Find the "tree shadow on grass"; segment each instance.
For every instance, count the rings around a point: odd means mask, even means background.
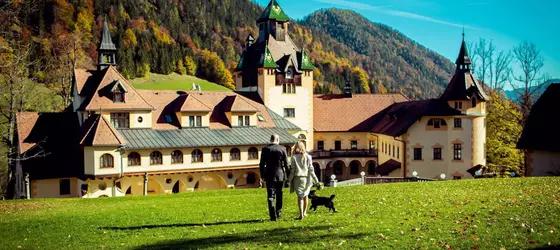
[[[538,248],[534,248],[532,249],[545,250],[560,250],[560,245],[549,245],[551,246],[545,245],[547,246],[536,247]]]
[[[211,248],[223,248],[256,247],[254,246],[275,248],[279,247],[279,243],[287,244],[293,246],[301,246],[301,244],[308,244],[314,242],[320,245],[319,247],[328,247],[329,243],[336,244],[344,240],[357,240],[365,237],[369,234],[363,233],[335,233],[330,230],[336,226],[329,226],[295,227],[284,228],[280,228],[265,230],[254,230],[250,232],[212,236],[204,238],[184,239],[157,242],[152,244],[144,245],[135,249],[188,249]],[[241,243],[244,246],[233,246],[229,244],[237,244]],[[322,246],[321,242],[327,244]]]
[[[172,224],[150,225],[135,226],[125,227],[101,227],[98,229],[107,230],[140,230],[144,229],[163,228],[187,227],[192,227],[213,226],[218,225],[241,224],[245,224],[264,223],[264,220],[243,220],[239,221],[227,221],[208,223],[180,223]]]

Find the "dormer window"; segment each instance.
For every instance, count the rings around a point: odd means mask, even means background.
[[[285,78],[288,79],[293,79],[294,75],[293,74],[293,70],[292,68],[288,68],[286,72]]]
[[[242,115],[238,116],[238,125],[239,127],[246,126],[251,126],[250,120],[250,116],[246,115],[248,116],[240,116]]]
[[[115,81],[113,88],[112,87],[111,91],[113,95],[113,102],[116,103],[124,103],[125,101],[125,94],[127,91],[126,87],[124,85],[121,81],[117,80],[118,81]]]
[[[113,94],[113,102],[118,103],[124,103],[125,101],[124,97],[124,93],[120,90],[120,88],[116,90]]]

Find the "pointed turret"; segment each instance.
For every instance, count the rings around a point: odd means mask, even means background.
[[[488,97],[484,91],[481,85],[471,72],[471,60],[468,54],[468,50],[464,38],[464,32],[463,34],[463,38],[458,57],[456,61],[456,71],[446,89],[440,98],[441,99],[447,101],[461,101],[472,100],[472,107],[475,107],[479,101],[487,101]],[[459,107],[458,103],[456,106]]]
[[[303,48],[301,54],[301,59],[300,66],[301,70],[314,70],[315,68],[311,62],[311,61],[305,50],[305,48]]]
[[[463,37],[463,38],[459,54],[457,59],[456,60],[456,70],[466,71],[470,71],[471,67],[471,60],[468,53],[467,46],[464,39],[464,33],[464,31],[462,35]]]
[[[257,67],[262,68],[277,68],[278,66],[269,49],[268,46],[265,46],[265,50],[263,54],[262,53],[261,58],[258,64],[257,63]]]
[[[287,36],[288,24],[290,20],[288,16],[284,12],[276,0],[271,0],[270,2],[263,12],[260,18],[256,22],[259,27],[259,41],[268,40],[268,36],[271,35],[278,41],[285,41]]]
[[[289,17],[286,15],[276,0],[271,0],[261,15],[261,17],[257,20],[257,24],[271,20],[275,20],[279,22],[285,22],[290,21]]]
[[[112,41],[110,31],[108,27],[107,21],[105,16],[103,25],[102,36],[98,48],[98,70],[102,70],[106,68],[111,65],[116,65],[116,57],[117,49],[115,45]]]

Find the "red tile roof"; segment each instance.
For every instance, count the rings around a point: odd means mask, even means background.
[[[116,129],[114,129],[104,117],[99,115],[96,115],[88,120],[92,121],[91,126],[87,126],[89,122],[84,122],[85,128],[89,128],[82,139],[81,144],[84,146],[118,146],[126,144],[126,142],[119,133]]]
[[[250,104],[243,98],[238,95],[232,95],[234,96],[230,96],[226,97],[226,102],[224,105],[224,111],[229,112],[256,112],[259,110]]]
[[[75,69],[74,71],[74,75],[76,83],[76,86],[78,94],[81,94],[82,91],[84,86],[85,86],[87,81],[93,76],[93,72],[95,71],[91,71],[86,69]]]
[[[360,126],[366,120],[394,103],[397,103],[409,101],[403,94],[355,94],[350,98],[346,98],[342,95],[315,95],[313,100],[314,118],[314,130],[318,132],[353,131],[366,131],[367,129]]]
[[[184,95],[185,99],[182,106],[181,107],[180,111],[189,112],[187,111],[195,112],[199,111],[198,112],[202,111],[204,112],[208,112],[212,110],[213,109],[203,103],[199,100],[192,94],[187,94],[189,95]]]
[[[203,105],[211,109],[210,126],[211,129],[227,129],[232,127],[225,114],[230,107],[231,100],[235,98],[235,102],[239,102],[238,107],[245,109],[251,107],[257,112],[263,115],[265,121],[257,121],[257,127],[268,128],[275,127],[275,123],[259,96],[251,93],[220,91],[196,91],[142,90],[137,91],[148,100],[156,108],[152,112],[153,129],[162,130],[177,129],[181,127],[176,117],[176,113],[183,109],[190,109],[189,102],[185,102],[185,99],[194,98],[199,102],[191,102],[197,105]],[[173,121],[170,123],[166,121],[165,116],[168,116]]]
[[[18,138],[18,141],[20,153],[24,153],[31,148],[36,145],[37,141],[26,141],[25,139],[30,135],[31,131],[34,127],[39,117],[39,113],[33,112],[22,112],[16,114],[16,122]]]
[[[407,132],[409,128],[423,116],[445,116],[462,115],[462,112],[451,108],[446,101],[438,99],[430,99],[426,100],[402,102],[393,104],[365,121],[359,126],[364,130],[376,133],[392,136],[399,136]]]
[[[98,73],[102,75],[96,76],[102,79],[97,81],[95,80],[87,81],[80,92],[81,95],[87,97],[85,101],[82,104],[79,110],[89,111],[108,110],[151,110],[155,108],[135,89],[127,81],[113,66],[109,66],[106,70]],[[112,99],[112,94],[110,91],[117,81],[119,81],[129,90],[125,95],[125,103],[114,103]]]

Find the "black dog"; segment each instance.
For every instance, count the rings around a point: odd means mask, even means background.
[[[315,194],[315,190],[312,190],[309,195],[309,197],[311,200],[311,205],[310,209],[316,210],[318,206],[324,206],[330,209],[328,210],[331,211],[336,212],[334,205],[333,199],[336,198],[334,194],[329,197],[330,198],[324,197],[320,197]]]

